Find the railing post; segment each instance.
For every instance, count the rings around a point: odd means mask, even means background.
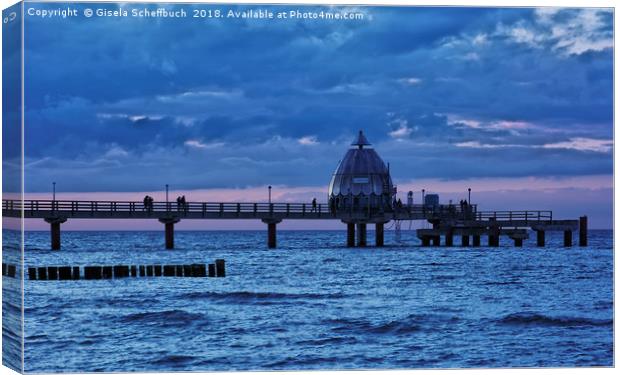
[[[302,205],[302,216],[305,216],[306,210],[306,205],[304,202]]]
[[[220,203],[219,212],[220,216],[224,215],[223,214],[224,208],[224,204],[222,203]]]
[[[287,203],[286,206],[286,215],[289,216],[290,210],[290,203]]]
[[[253,206],[254,216],[256,216],[257,212],[257,203],[254,203]]]
[[[321,204],[319,204],[318,207],[318,216],[321,217]]]
[[[207,208],[207,204],[205,203],[203,203],[202,206],[202,216],[205,217],[206,215]]]

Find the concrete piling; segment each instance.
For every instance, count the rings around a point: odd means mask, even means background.
[[[564,233],[564,247],[572,247],[572,231],[568,230],[565,230]]]
[[[65,218],[52,217],[54,218],[47,218],[43,220],[50,224],[51,246],[51,250],[60,250],[61,246],[61,239],[60,224],[67,222]]]
[[[347,247],[355,247],[355,224],[353,223],[347,223]]]
[[[476,234],[472,236],[472,245],[475,247],[480,247],[481,245],[481,236]]]
[[[445,245],[448,247],[452,247],[453,245],[453,229],[449,227],[445,235]]]
[[[579,218],[579,246],[582,247],[588,246],[588,220],[587,216],[583,216]]]
[[[225,277],[225,260],[223,259],[217,259],[215,260],[216,276],[219,277]]]
[[[428,236],[423,236],[421,240],[422,244],[423,247],[427,247],[430,246],[431,240],[432,239]]]
[[[537,230],[536,232],[537,236],[537,246],[540,247],[544,247],[545,245],[545,231],[541,230]]]
[[[469,235],[462,235],[461,238],[461,243],[462,247],[468,247],[469,245]]]
[[[58,267],[58,279],[61,280],[71,280],[72,276],[72,271],[71,267],[68,266]]]
[[[178,223],[181,220],[178,218],[170,217],[168,218],[159,218],[159,222],[164,224],[165,230],[165,249],[174,249],[174,224]]]
[[[216,275],[216,273],[215,264],[208,264],[208,277],[215,277]]]
[[[376,223],[375,226],[375,243],[376,247],[383,247],[384,245],[384,223]]]
[[[358,223],[357,226],[357,246],[360,247],[366,247],[367,245],[367,227],[366,223]]]
[[[432,247],[433,246],[437,247],[440,246],[440,236],[438,235],[434,236],[431,236]]]

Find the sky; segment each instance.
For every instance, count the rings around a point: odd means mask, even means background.
[[[439,193],[442,201],[465,198],[468,186],[482,209],[551,209],[568,218],[589,214],[591,227],[611,228],[613,191],[613,13],[610,9],[510,8],[327,7],[293,7],[304,11],[345,11],[363,14],[363,20],[151,19],[81,16],[70,19],[25,17],[26,110],[25,115],[25,189],[29,197],[50,197],[51,183],[56,180],[60,198],[104,199],[108,196],[139,200],[148,193],[163,200],[163,186],[169,183],[174,194],[185,194],[189,200],[266,201],[267,185],[274,185],[274,199],[292,202],[326,199],[330,177],[358,130],[362,130],[386,163],[403,198],[409,189],[419,201],[422,189]],[[124,227],[123,223],[76,223],[73,228]],[[166,9],[216,9],[198,5],[168,5]],[[61,9],[63,4],[29,4],[36,9]],[[17,165],[11,155],[5,155],[4,169]],[[204,228],[204,223],[180,223],[190,229]],[[266,7],[240,6],[228,7],[236,11]],[[270,7],[274,12],[291,10],[288,6]],[[99,4],[101,8],[113,10],[119,6]],[[139,224],[160,229],[157,223]]]

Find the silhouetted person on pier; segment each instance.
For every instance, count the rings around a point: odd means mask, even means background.
[[[177,206],[177,210],[180,211],[182,206],[182,200],[181,196],[178,196],[176,199]]]
[[[143,204],[144,208],[143,210],[148,210],[149,201],[149,197],[150,196],[146,195],[143,200]]]
[[[313,198],[312,203],[312,211],[310,212],[316,212],[317,210],[317,203],[316,198]]]
[[[187,211],[187,206],[188,208],[185,196],[183,195],[181,198],[181,204],[183,208],[184,211]]]

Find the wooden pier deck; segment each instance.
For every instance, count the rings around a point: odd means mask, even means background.
[[[267,246],[271,248],[276,246],[276,225],[284,220],[339,220],[347,224],[347,246],[356,246],[356,226],[357,228],[357,246],[366,246],[366,224],[375,224],[376,246],[383,246],[383,225],[389,221],[424,220],[433,224],[433,229],[420,229],[417,233],[423,245],[439,245],[441,236],[446,237],[446,246],[453,246],[453,235],[462,236],[462,246],[469,246],[469,236],[473,237],[472,246],[480,245],[480,236],[485,235],[489,237],[489,246],[499,246],[499,236],[507,236],[515,240],[515,246],[521,246],[523,240],[528,238],[526,228],[537,232],[537,245],[544,246],[544,231],[563,231],[565,235],[565,246],[572,246],[572,232],[580,228],[580,245],[587,245],[587,220],[584,216],[579,220],[555,220],[551,211],[478,211],[475,204],[464,209],[454,205],[442,205],[432,206],[416,205],[397,207],[390,211],[363,209],[333,212],[328,204],[286,203],[210,202],[190,202],[183,204],[172,202],[156,202],[146,207],[143,202],[129,201],[30,200],[3,200],[2,210],[3,217],[43,219],[51,225],[51,249],[60,249],[60,225],[70,219],[155,219],[165,225],[165,243],[167,248],[174,248],[174,224],[187,219],[251,219],[260,220],[267,224],[268,234]]]

